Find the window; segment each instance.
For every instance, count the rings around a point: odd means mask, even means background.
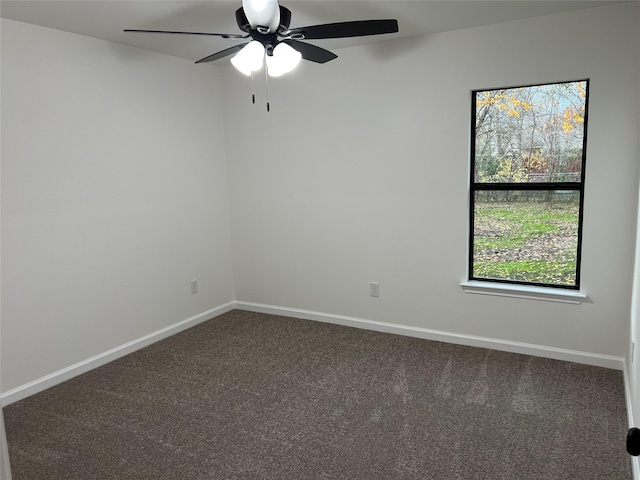
[[[580,285],[580,268],[589,81],[583,80],[570,82],[476,91],[472,92],[469,279],[503,283],[562,288],[578,290]]]

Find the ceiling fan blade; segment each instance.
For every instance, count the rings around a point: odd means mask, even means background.
[[[211,62],[223,58],[239,51],[246,46],[249,42],[237,45],[236,45],[203,58],[194,63],[200,63]]]
[[[176,31],[152,30],[129,29],[125,29],[124,32],[152,33],[167,34],[197,35],[212,36],[218,36],[224,38],[240,39],[244,38],[248,38],[249,35],[231,34],[200,32]]]
[[[337,55],[323,48],[301,41],[290,39],[285,39],[280,43],[286,43],[302,54],[302,58],[317,63],[325,63],[338,57]]]
[[[368,20],[344,22],[316,25],[291,29],[283,34],[296,39],[322,39],[351,37],[364,36],[393,33],[398,32],[398,22],[394,19],[386,19],[384,20]]]

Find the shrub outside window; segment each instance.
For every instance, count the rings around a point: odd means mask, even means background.
[[[472,91],[469,279],[504,283],[579,289],[581,253],[589,80]]]

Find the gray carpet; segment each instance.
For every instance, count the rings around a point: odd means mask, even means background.
[[[236,310],[5,408],[5,420],[14,480],[168,479],[348,479],[377,480],[410,479],[604,479],[632,479],[630,457],[625,453],[626,421],[622,372],[559,361],[454,345],[289,318],[251,313]]]

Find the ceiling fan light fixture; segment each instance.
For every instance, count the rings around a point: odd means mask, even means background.
[[[244,12],[252,28],[256,29],[259,27],[267,27],[269,32],[276,32],[280,23],[280,10],[277,0],[242,0],[242,4]]]
[[[233,57],[231,59],[231,63],[236,69],[245,75],[250,76],[252,72],[260,70],[262,68],[265,51],[264,45],[258,41],[253,40],[249,43]]]
[[[270,76],[277,77],[285,74],[293,70],[299,63],[302,57],[302,54],[286,43],[279,43],[273,50],[273,55],[267,55],[266,58],[267,71]]]

